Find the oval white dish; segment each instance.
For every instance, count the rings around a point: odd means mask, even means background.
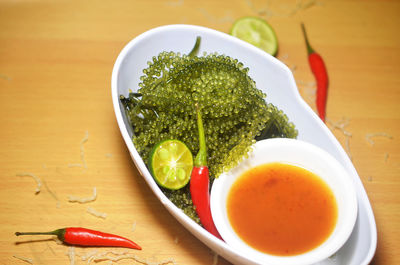
[[[375,221],[372,209],[361,181],[350,159],[332,133],[304,101],[298,92],[292,73],[285,65],[275,58],[249,44],[227,34],[203,27],[190,25],[167,25],[150,30],[138,36],[128,43],[120,53],[114,65],[111,81],[112,98],[115,114],[121,133],[136,166],[156,196],[171,214],[186,228],[195,236],[218,254],[235,264],[256,264],[245,256],[237,254],[234,250],[225,243],[211,235],[188,217],[179,209],[161,192],[134,146],[131,139],[132,133],[131,127],[119,100],[120,95],[128,95],[130,89],[134,91],[137,89],[143,69],[147,67],[147,62],[154,56],[163,51],[171,51],[187,53],[192,49],[196,36],[202,37],[199,54],[216,52],[236,58],[249,68],[249,75],[255,80],[257,87],[267,94],[266,100],[283,110],[299,131],[298,139],[311,143],[325,150],[337,159],[343,166],[351,177],[356,189],[358,201],[358,217],[353,231],[349,239],[333,258],[323,261],[318,264],[368,264],[372,259],[375,253],[377,241],[377,234]]]
[[[357,216],[357,197],[353,182],[344,167],[332,156],[322,149],[312,144],[300,140],[279,138],[276,138],[259,141],[253,145],[253,150],[245,160],[236,167],[228,172],[222,174],[213,183],[211,194],[211,209],[214,222],[224,241],[240,253],[244,253],[252,260],[261,264],[296,265],[314,264],[330,257],[347,241],[353,229]],[[290,256],[276,256],[261,252],[253,248],[246,243],[237,235],[228,218],[227,203],[228,195],[232,186],[242,174],[254,167],[275,162],[294,165],[305,169],[315,174],[323,180],[331,189],[336,199],[338,210],[338,218],[334,230],[326,240],[316,248],[301,254]]]

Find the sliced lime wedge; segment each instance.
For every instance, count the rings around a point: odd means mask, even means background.
[[[155,146],[150,154],[149,165],[151,173],[156,182],[162,187],[174,190],[182,188],[189,182],[193,165],[193,157],[191,152],[185,144],[178,140],[165,140],[155,145]]]
[[[275,56],[278,50],[278,41],[275,33],[273,29],[265,20],[255,17],[244,17],[235,21],[231,29],[230,34],[251,44],[261,49],[274,56]]]

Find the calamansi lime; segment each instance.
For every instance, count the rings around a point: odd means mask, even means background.
[[[182,188],[189,182],[191,173],[193,166],[193,156],[191,152],[185,144],[178,140],[173,139],[163,141],[155,145],[155,146],[150,154],[149,163],[150,170],[156,182],[162,187],[174,190]]]
[[[274,56],[275,56],[278,50],[278,41],[275,32],[271,26],[264,20],[260,18],[254,17],[244,17],[235,21],[231,29],[230,34],[251,44],[261,49]]]

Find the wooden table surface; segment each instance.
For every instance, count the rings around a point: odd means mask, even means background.
[[[112,67],[117,56],[126,43],[143,32],[159,25],[182,23],[201,25],[228,33],[234,20],[243,16],[258,16],[267,20],[275,28],[279,41],[278,57],[292,69],[301,94],[314,109],[315,84],[307,62],[306,51],[300,28],[300,21],[305,22],[312,45],[325,59],[330,77],[329,97],[327,109],[328,125],[351,157],[368,195],[375,215],[378,232],[378,246],[372,264],[400,264],[399,246],[400,240],[400,107],[400,1],[356,0],[314,1],[242,0],[210,1],[176,0],[154,1],[140,0],[120,1],[116,0],[96,1],[2,0],[0,4],[0,179],[0,264],[69,264],[69,247],[56,242],[49,237],[16,237],[13,232],[24,230],[49,230],[69,226],[84,226],[129,237],[142,246],[143,251],[129,251],[136,255],[137,262],[131,259],[121,260],[114,264],[137,264],[138,260],[154,264],[173,260],[178,264],[229,264],[225,259],[219,258],[172,217],[154,196],[134,166],[118,129],[111,102],[110,83]],[[90,198],[95,187],[97,194],[96,200],[85,204],[67,202],[69,195]],[[76,264],[87,264],[81,259],[94,249],[75,248]],[[35,193],[37,186],[34,178],[25,174],[37,176],[42,182],[41,193]],[[88,207],[99,213],[107,214],[105,219],[89,214]],[[111,248],[97,249],[98,253],[124,250]],[[334,124],[342,126],[344,130],[337,129]],[[97,264],[109,264],[105,261]]]

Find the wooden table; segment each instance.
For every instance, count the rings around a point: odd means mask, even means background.
[[[132,251],[138,260],[156,263],[172,259],[178,264],[229,264],[210,250],[179,224],[155,198],[135,167],[123,142],[114,116],[110,92],[110,81],[113,64],[119,52],[127,42],[144,31],[160,25],[179,23],[200,25],[227,32],[236,18],[251,15],[267,19],[276,31],[279,39],[279,52],[277,57],[292,69],[300,91],[307,102],[314,108],[315,84],[307,62],[305,45],[300,28],[301,20],[306,24],[310,41],[326,61],[330,77],[329,100],[327,110],[328,124],[350,155],[364,185],[374,210],[378,231],[378,245],[373,264],[400,264],[398,249],[400,241],[400,113],[399,109],[400,93],[400,1],[322,1],[263,1],[249,0],[215,1],[170,0],[162,1],[86,1],[3,0],[0,4],[0,153],[0,202],[0,264],[28,264],[18,258],[30,259],[34,264],[69,264],[68,246],[58,244],[48,237],[33,237],[17,238],[13,232],[24,230],[49,230],[69,226],[83,226],[118,234],[131,238],[143,247],[143,251]],[[91,198],[96,187],[97,200],[84,204],[67,202],[69,195]],[[35,194],[36,181],[26,173],[35,175],[43,182],[40,193]],[[98,212],[107,214],[105,219],[88,213],[88,207]],[[92,249],[76,248],[74,253],[81,256]],[[137,264],[128,258],[115,264]],[[98,253],[123,249],[98,249]],[[77,255],[77,264],[86,264]],[[339,130],[333,124],[341,126],[345,130]]]

